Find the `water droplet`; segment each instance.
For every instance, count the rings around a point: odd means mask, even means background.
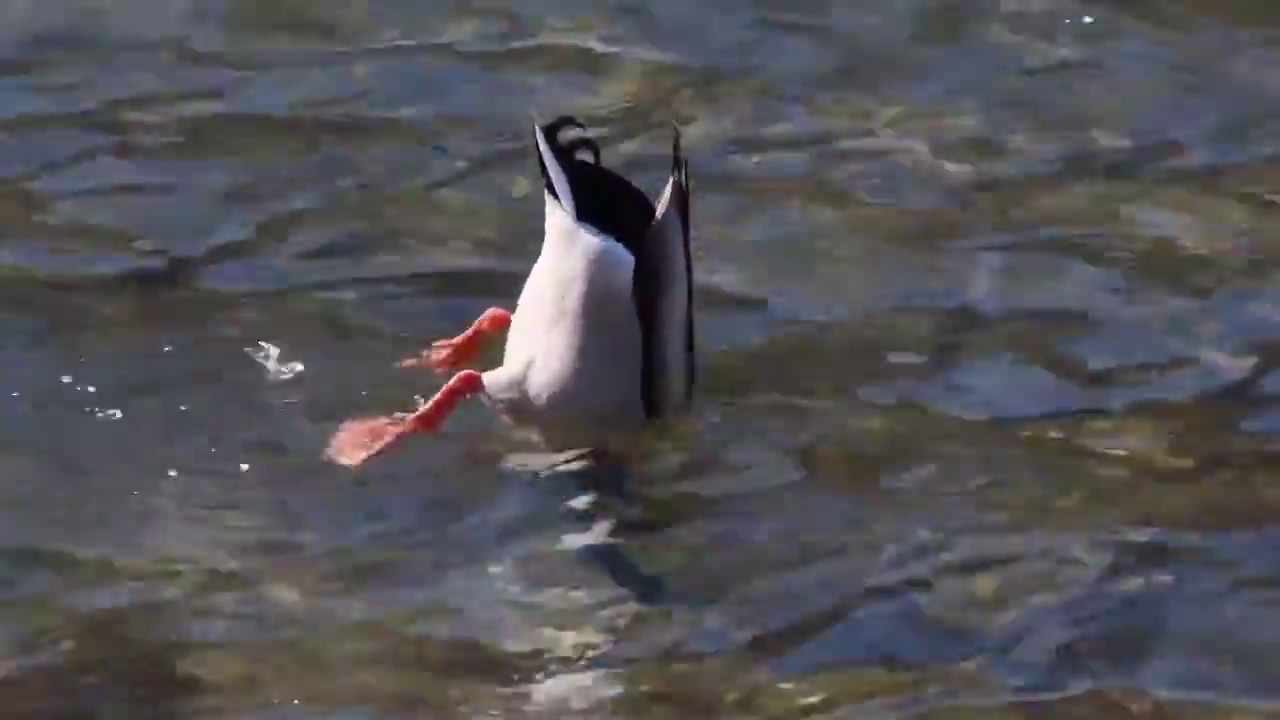
[[[167,345],[163,347],[162,352],[167,353],[172,351],[173,347]]]
[[[1084,15],[1081,19],[1084,24],[1091,24],[1095,22],[1095,17],[1088,15]]]
[[[250,469],[250,465],[247,463],[240,463],[239,468],[241,472],[246,472]]]
[[[179,474],[177,470],[170,468],[166,473],[169,477],[174,478],[178,477]]]
[[[17,391],[15,391],[11,393],[12,397],[20,397],[21,393]]]
[[[85,388],[86,391],[90,393],[95,393],[98,391],[97,390],[96,386],[92,385],[87,385]]]
[[[116,408],[96,409],[95,407],[95,417],[102,419],[117,420],[122,418],[123,414],[121,410]]]
[[[187,405],[181,403],[178,407],[180,411],[185,411],[188,409]]]
[[[68,384],[72,382],[74,378],[70,375],[64,375],[60,377],[60,381],[64,384]]]

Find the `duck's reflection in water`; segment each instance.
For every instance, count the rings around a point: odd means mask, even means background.
[[[623,461],[600,453],[575,451],[570,453],[510,456],[504,463],[505,468],[526,472],[538,486],[538,491],[559,498],[563,512],[574,528],[561,537],[561,547],[575,552],[583,561],[598,569],[615,584],[629,593],[635,602],[641,605],[660,605],[670,601],[667,585],[663,578],[644,569],[627,551],[626,539],[659,530],[670,522],[632,488],[633,471]]]

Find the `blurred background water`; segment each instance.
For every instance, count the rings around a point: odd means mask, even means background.
[[[8,0],[0,10],[0,709],[13,719],[152,718],[1280,718],[1280,471],[1280,293],[1274,280],[1280,255],[1280,5],[1266,0],[555,1],[265,0]],[[488,305],[511,305],[541,239],[528,114],[575,113],[598,131],[607,161],[656,194],[666,177],[671,119],[683,125],[694,184],[702,388],[699,406],[614,487],[567,475],[536,481],[503,459],[528,449],[479,404],[466,405],[441,434],[419,438],[354,474],[319,460],[326,435],[346,416],[408,408],[440,380],[392,362],[462,328]],[[253,358],[263,341],[297,368],[274,373]]]

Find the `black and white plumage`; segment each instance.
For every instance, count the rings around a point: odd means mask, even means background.
[[[545,226],[542,250],[525,283],[512,318],[502,367],[483,373],[486,395],[516,423],[534,428],[548,446],[557,449],[601,446],[649,421],[682,412],[690,405],[695,377],[694,336],[688,171],[681,149],[679,130],[674,128],[671,175],[656,205],[634,184],[602,164],[599,146],[587,136],[562,141],[565,130],[586,128],[569,116],[533,128],[545,193]]]
[[[333,437],[326,455],[336,462],[354,466],[383,450],[401,435],[414,430],[435,430],[462,397],[480,393],[488,403],[519,427],[532,431],[549,451],[585,449],[609,451],[622,448],[647,422],[685,412],[692,402],[695,375],[692,260],[690,246],[690,186],[678,128],[674,129],[671,174],[656,205],[634,184],[603,165],[599,145],[586,135],[564,140],[565,130],[587,128],[567,115],[532,129],[544,186],[545,221],[542,248],[524,284],[513,313],[492,307],[461,336],[437,342],[422,361],[412,359],[404,364],[429,364],[440,370],[455,368],[474,355],[480,340],[505,327],[508,331],[501,367],[482,372],[464,370],[456,374],[426,405],[408,417],[351,420]]]

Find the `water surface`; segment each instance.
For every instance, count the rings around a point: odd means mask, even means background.
[[[0,12],[0,465],[0,700],[13,718],[988,718],[1273,717],[1280,691],[1274,653],[1280,639],[1279,296],[1275,282],[1280,221],[1280,13],[1273,2],[1001,0],[446,3],[217,0],[9,2]],[[417,439],[355,474],[319,460],[326,437],[343,417],[408,408],[440,379],[394,368],[393,361],[463,327],[488,305],[511,305],[541,237],[528,114],[574,113],[599,130],[606,158],[655,194],[665,180],[672,119],[682,124],[693,173],[702,388],[693,416],[653,438],[645,461],[622,476],[562,475],[537,481],[503,460],[529,449],[478,404],[465,406],[441,434]],[[252,359],[262,341],[304,369],[283,378]]]

